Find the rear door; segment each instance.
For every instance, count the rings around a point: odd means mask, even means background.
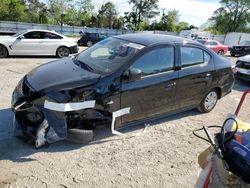
[[[44,39],[42,39],[42,43],[41,45],[43,46],[45,55],[55,55],[56,53],[57,48],[61,45],[63,37],[58,35],[54,33],[49,32],[45,32],[44,35]]]
[[[180,65],[179,75],[179,79],[177,83],[176,100],[178,103],[179,108],[193,106],[197,106],[201,101],[207,92],[211,85],[214,72],[214,64],[211,56],[208,52],[201,48],[195,46],[181,45],[179,49]]]
[[[121,89],[121,108],[130,107],[130,113],[127,115],[122,117],[122,123],[125,123],[150,117],[165,113],[174,109],[175,107],[175,102],[174,98],[175,94],[175,88],[176,82],[178,78],[178,72],[174,70],[174,62],[175,57],[174,53],[175,51],[173,46],[162,46],[157,48],[154,48],[146,52],[133,63],[130,69],[140,69],[142,72],[142,78],[138,80],[134,81],[128,82],[123,81]]]

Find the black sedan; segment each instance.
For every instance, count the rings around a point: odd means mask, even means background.
[[[250,41],[242,41],[244,42],[240,43],[240,45],[233,46],[229,49],[230,51],[231,56],[243,56],[249,54],[250,54]]]
[[[197,42],[177,37],[164,35],[134,34],[126,34],[105,39],[82,52],[74,57],[60,59],[38,67],[26,75],[18,84],[12,95],[12,107],[14,114],[14,124],[16,128],[16,135],[27,135],[34,140],[37,148],[46,143],[75,136],[89,142],[93,137],[93,131],[97,126],[105,124],[110,126],[113,134],[121,134],[118,129],[128,125],[140,123],[171,114],[195,108],[202,112],[209,112],[215,107],[217,100],[229,93],[232,89],[234,82],[234,78],[230,62]]]

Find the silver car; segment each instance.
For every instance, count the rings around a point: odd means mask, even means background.
[[[45,30],[26,30],[16,34],[12,36],[0,36],[0,58],[6,57],[10,55],[16,55],[20,56],[24,55],[45,56],[53,56],[62,57],[69,56],[69,54],[78,53],[78,46],[74,40],[53,31]]]

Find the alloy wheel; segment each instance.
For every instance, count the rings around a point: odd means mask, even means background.
[[[206,97],[204,102],[204,106],[207,111],[211,111],[214,107],[216,104],[218,99],[218,95],[217,95],[216,91],[211,91]]]
[[[92,46],[94,44],[90,41],[88,41],[87,44],[88,47]]]
[[[60,47],[57,51],[57,56],[60,57],[65,57],[69,56],[70,52],[68,48],[64,47]]]

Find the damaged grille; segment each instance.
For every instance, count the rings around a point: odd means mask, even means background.
[[[242,47],[236,47],[234,48],[237,52],[238,51],[242,50]]]

